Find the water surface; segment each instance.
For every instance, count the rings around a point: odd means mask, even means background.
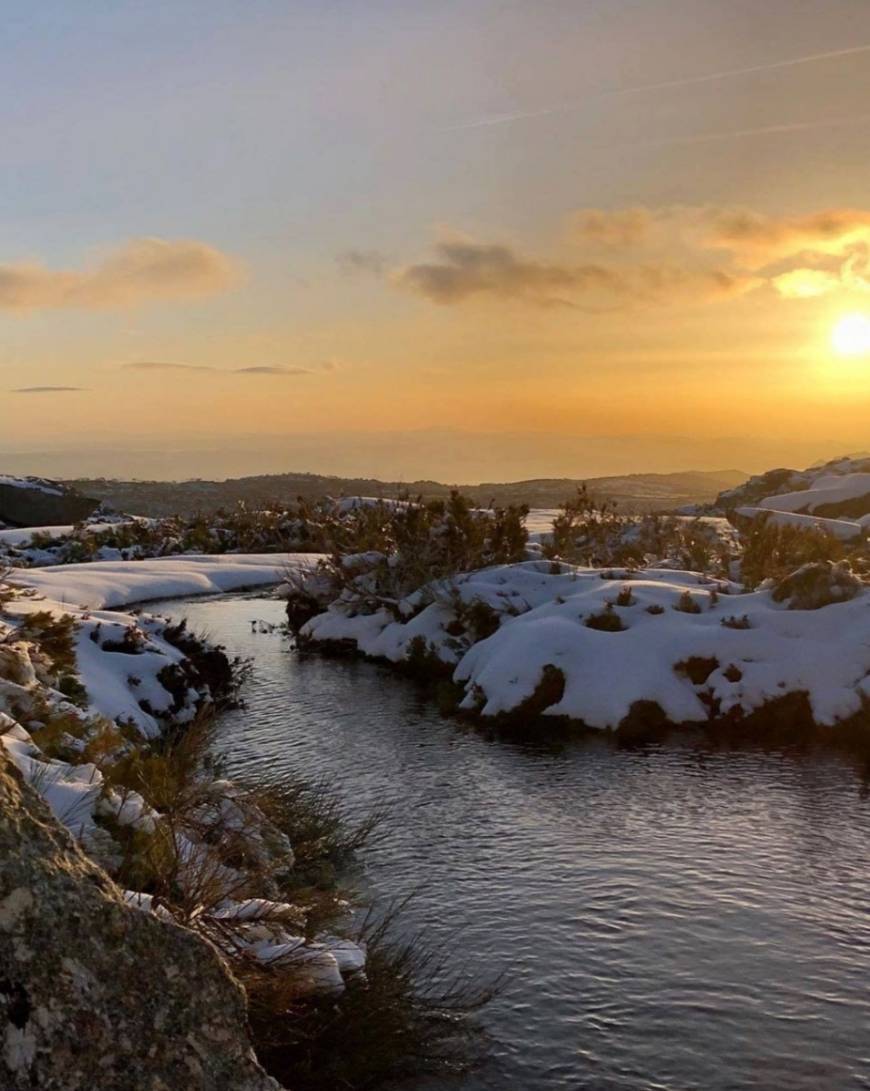
[[[618,749],[605,739],[506,741],[444,719],[416,688],[375,665],[297,657],[283,636],[251,632],[251,620],[281,621],[281,603],[262,599],[223,598],[162,605],[256,663],[245,709],[224,714],[218,730],[232,773],[272,778],[284,772],[309,778],[328,777],[352,813],[363,815],[386,803],[393,813],[385,839],[364,851],[365,882],[386,901],[420,888],[403,917],[405,927],[451,944],[455,967],[483,977],[507,969],[509,981],[481,1018],[492,1037],[491,1062],[451,1086],[460,1091],[572,1089],[579,1091],[730,1091],[752,1088],[824,1091],[870,1087],[870,802],[857,770],[836,755],[712,749],[696,739],[630,750]]]

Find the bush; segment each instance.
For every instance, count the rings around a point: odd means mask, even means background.
[[[807,563],[819,561],[841,561],[847,554],[843,543],[816,527],[799,527],[786,524],[780,525],[767,517],[755,520],[744,537],[744,551],[741,568],[741,579],[748,590],[755,589],[766,578],[781,579]]]
[[[747,630],[752,628],[749,616],[745,614],[741,616],[730,615],[721,619],[721,625],[727,628],[737,630]]]
[[[688,591],[684,591],[681,595],[674,607],[675,610],[688,614],[701,614],[701,607]]]
[[[527,537],[524,522],[528,510],[525,506],[477,510],[469,499],[454,490],[448,500],[370,503],[324,519],[321,529],[331,555],[322,569],[334,597],[340,596],[358,610],[368,613],[387,607],[399,616],[399,604],[411,593],[429,586],[431,602],[438,582],[445,582],[460,574],[496,564],[513,563],[524,559]],[[421,610],[428,602],[421,600],[418,605]]]
[[[624,631],[626,627],[619,616],[615,611],[612,604],[608,604],[604,609],[598,613],[589,615],[585,620],[584,624],[589,628],[599,631],[606,632],[619,632]]]

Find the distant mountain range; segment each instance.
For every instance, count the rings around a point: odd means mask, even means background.
[[[583,479],[546,478],[512,482],[453,486],[433,481],[395,482],[366,478],[348,478],[302,473],[275,474],[216,481],[195,479],[181,482],[98,479],[77,479],[66,482],[86,495],[108,503],[117,510],[149,516],[160,516],[183,512],[208,512],[242,502],[254,507],[293,502],[300,496],[311,501],[324,496],[363,495],[390,498],[402,495],[421,496],[427,499],[446,496],[455,487],[481,505],[523,503],[536,508],[556,507],[585,483],[592,493],[611,498],[626,512],[663,511],[689,504],[710,502],[721,492],[743,483],[750,475],[736,470],[638,474]]]

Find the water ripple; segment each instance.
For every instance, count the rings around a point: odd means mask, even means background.
[[[779,1091],[848,1091],[870,1087],[870,808],[865,788],[853,769],[835,757],[713,750],[696,741],[622,751],[603,740],[507,742],[441,719],[415,689],[373,665],[297,659],[280,637],[250,633],[251,617],[280,620],[280,604],[232,597],[163,607],[221,638],[233,653],[256,656],[247,709],[227,714],[219,728],[231,772],[272,777],[282,772],[330,779],[352,812],[361,815],[386,803],[392,811],[388,837],[365,852],[365,882],[385,901],[417,889],[404,923],[452,946],[454,966],[473,976],[508,970],[507,985],[483,1015],[493,1039],[491,1060],[461,1083],[461,1091],[696,1091]]]

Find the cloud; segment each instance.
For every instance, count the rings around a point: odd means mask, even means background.
[[[22,394],[38,394],[68,392],[79,392],[86,391],[88,388],[69,386],[34,386],[30,387],[15,388],[10,392]]]
[[[270,375],[294,376],[312,373],[311,369],[299,367],[269,366],[264,365],[258,365],[234,369],[234,373],[241,374]]]
[[[53,270],[38,262],[0,263],[0,309],[11,310],[59,309],[64,308],[99,309],[139,305],[154,301],[176,301],[207,296],[226,290],[238,282],[241,272],[237,263],[219,250],[197,240],[168,240],[156,238],[132,239],[113,252],[108,253],[90,268],[78,270]]]
[[[376,251],[351,249],[338,255],[336,260],[341,271],[347,275],[366,274],[382,276],[386,270],[389,261],[384,255]]]
[[[757,286],[757,278],[721,269],[687,269],[664,263],[646,263],[627,266],[598,263],[548,263],[525,258],[506,245],[481,243],[468,239],[452,239],[436,243],[437,261],[410,265],[393,276],[399,286],[443,305],[462,303],[478,295],[504,301],[520,301],[541,306],[564,306],[585,309],[611,309],[641,303],[665,303],[680,300],[704,300],[739,295]]]
[[[797,299],[805,299],[825,295],[841,287],[841,281],[838,275],[825,270],[806,268],[798,268],[779,275],[772,278],[772,283],[777,292],[784,298]]]
[[[311,368],[265,365],[254,365],[227,369],[223,369],[208,365],[194,365],[165,361],[136,361],[121,365],[126,369],[146,371],[176,371],[207,372],[215,374],[260,375],[273,375],[290,376],[308,374],[313,373]]]
[[[584,109],[597,100],[621,96],[630,96],[724,81],[751,75],[800,66],[838,60],[870,52],[870,43],[776,60],[745,67],[721,70],[646,83],[606,88],[588,95],[581,101],[569,102],[526,110],[512,111],[481,118],[466,120],[448,127],[448,131],[457,131],[506,124]]]
[[[558,261],[529,256],[501,242],[485,242],[454,234],[435,242],[433,258],[395,270],[390,279],[396,286],[447,307],[483,298],[546,307],[565,306],[594,312],[639,306],[714,302],[740,296],[765,286],[786,300],[812,299],[840,291],[870,293],[870,209],[835,207],[798,215],[774,216],[748,208],[725,206],[666,206],[578,210],[569,219],[568,241],[574,249],[564,249]]]
[[[607,213],[601,209],[589,208],[581,210],[572,217],[574,229],[581,239],[608,247],[623,247],[637,245],[648,237],[654,221],[654,217],[650,210],[640,207],[634,207]]]
[[[713,247],[730,250],[746,263],[761,267],[808,251],[821,254],[847,256],[855,247],[870,244],[870,211],[850,208],[832,208],[802,216],[774,217],[743,208],[703,210],[702,216],[707,228],[707,244]]]
[[[161,371],[172,370],[195,371],[213,371],[218,370],[212,366],[204,365],[192,365],[188,364],[163,361],[135,361],[122,365],[126,369],[149,371]]]

